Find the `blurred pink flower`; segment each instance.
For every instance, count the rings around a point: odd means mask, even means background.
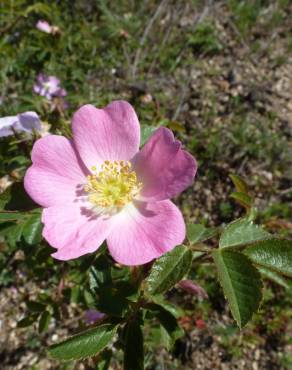
[[[26,191],[37,203],[44,207],[42,219],[44,225],[43,236],[57,250],[52,257],[61,260],[69,260],[97,250],[106,238],[111,256],[118,262],[125,265],[137,265],[144,264],[164,254],[183,242],[185,235],[185,225],[181,212],[169,199],[180,193],[192,183],[197,167],[195,160],[188,152],[182,150],[180,142],[176,140],[169,129],[161,127],[155,131],[143,148],[139,152],[140,128],[137,116],[131,105],[124,101],[114,101],[103,109],[97,109],[91,105],[82,106],[74,115],[72,124],[73,141],[62,136],[50,135],[38,140],[33,147],[32,156],[32,166],[27,170],[24,181]]]
[[[45,97],[49,100],[50,100],[54,97],[63,97],[67,95],[67,94],[66,90],[60,87],[60,81],[57,77],[53,76],[47,76],[43,74],[39,74],[37,77],[37,80],[33,87],[34,92],[40,95]]]
[[[179,282],[178,284],[180,288],[193,295],[195,295],[202,299],[207,299],[208,297],[208,295],[204,289],[200,286],[196,284],[191,280],[186,279]]]
[[[12,135],[16,132],[26,132],[32,134],[33,130],[40,131],[41,129],[41,123],[37,113],[33,112],[25,112],[14,116],[9,116],[0,118],[0,137],[4,137]]]
[[[36,28],[41,31],[50,34],[55,34],[59,32],[60,31],[58,27],[56,26],[51,26],[47,21],[43,20],[39,20],[36,25]]]

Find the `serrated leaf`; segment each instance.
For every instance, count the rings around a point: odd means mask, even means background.
[[[144,370],[144,343],[142,330],[140,320],[136,319],[130,321],[125,327],[125,337],[124,360],[124,370]]]
[[[116,326],[112,324],[104,324],[99,326],[80,333],[76,335],[71,337],[60,343],[50,346],[48,350],[50,355],[54,358],[60,360],[76,360],[94,356],[95,355],[106,347],[113,338],[116,332]]]
[[[218,273],[219,280],[229,304],[233,316],[240,328],[244,327],[251,318],[254,312],[258,309],[261,299],[261,291],[262,285],[260,275],[249,259],[244,254],[228,250],[221,250],[217,249],[212,254]]]
[[[282,286],[286,289],[289,289],[289,286],[286,280],[280,275],[276,272],[268,268],[261,266],[262,267],[258,267],[258,271],[260,272],[262,276],[267,278],[276,283]]]
[[[23,223],[18,223],[5,228],[3,234],[5,237],[7,242],[10,246],[15,247],[18,242],[20,242],[23,230]]]
[[[187,224],[187,237],[189,241],[193,244],[200,242],[202,242],[215,236],[217,232],[217,229],[213,228],[207,228],[203,225],[199,224]]]
[[[23,229],[23,236],[25,240],[29,245],[33,245],[37,244],[41,241],[42,237],[42,230],[43,226],[41,222],[41,215],[39,214],[32,214],[25,223]]]
[[[51,315],[48,311],[44,311],[41,316],[39,320],[39,324],[38,329],[39,333],[41,333],[45,331],[48,327],[51,319]]]
[[[219,248],[227,248],[240,246],[252,243],[260,240],[264,240],[268,239],[272,237],[269,233],[262,229],[260,226],[256,225],[251,221],[245,218],[243,218],[234,221],[228,225],[224,230],[220,238],[219,243]]]
[[[166,349],[170,350],[172,346],[173,346],[177,339],[181,338],[184,334],[184,330],[179,326],[175,316],[171,314],[171,312],[163,307],[157,304],[150,304],[146,307],[155,313],[154,314],[154,315],[165,330],[169,338],[168,342],[170,346]]]
[[[244,253],[255,263],[274,270],[287,276],[292,277],[292,241],[289,240],[273,239],[257,242],[256,244],[245,249]]]
[[[251,208],[252,204],[252,199],[248,194],[241,192],[234,192],[229,196],[232,198],[236,201],[241,205],[246,208]]]
[[[248,194],[249,188],[248,190],[248,186],[244,180],[239,176],[235,174],[230,174],[229,176],[231,179],[238,193],[239,192]]]
[[[184,277],[188,272],[191,266],[192,260],[192,253],[187,247],[183,246],[178,246],[155,261],[152,267],[150,274],[145,281],[147,285],[147,289],[149,293],[154,295],[162,293],[172,287]]]

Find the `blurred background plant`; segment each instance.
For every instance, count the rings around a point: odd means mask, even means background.
[[[42,131],[70,136],[70,119],[74,111],[85,102],[103,106],[114,99],[125,99],[133,104],[139,115],[145,139],[153,128],[164,125],[174,130],[176,135],[199,160],[199,170],[195,184],[176,200],[188,221],[216,227],[243,215],[244,210],[229,195],[234,189],[228,174],[235,173],[245,177],[254,194],[259,220],[268,230],[288,237],[292,236],[291,207],[292,54],[291,2],[287,0],[248,0],[118,1],[100,0],[50,1],[2,0],[0,6],[0,117],[12,116],[29,111],[37,112],[41,120]],[[13,190],[5,193],[0,202],[26,214],[15,213],[0,224],[0,282],[2,367],[9,369],[37,369],[62,368],[46,355],[45,345],[57,341],[86,323],[85,311],[92,308],[92,299],[86,279],[92,256],[68,263],[56,263],[49,256],[52,250],[41,238],[39,215],[19,184],[29,163],[33,140],[43,133],[33,131],[31,137],[17,133],[13,137],[0,139],[0,188],[2,192],[13,182]],[[178,287],[168,293],[167,300],[180,304],[183,311],[176,313],[186,334],[172,346],[166,342],[166,336],[157,326],[149,325],[146,334],[146,347],[152,349],[146,359],[147,369],[211,369],[291,369],[291,286],[282,280],[282,288],[265,279],[266,288],[260,314],[240,333],[233,323],[212,266],[206,261],[202,264],[197,261],[193,264],[192,279],[208,293],[208,299],[192,295]],[[34,87],[41,75],[55,77],[55,94],[39,94]],[[63,368],[105,368],[111,353],[107,350],[97,366],[91,360],[87,364],[67,365]],[[118,370],[122,352],[114,349],[113,368]],[[107,259],[94,261],[99,267],[108,264]],[[123,273],[118,268],[112,267],[113,277]],[[170,350],[162,349],[162,343]]]

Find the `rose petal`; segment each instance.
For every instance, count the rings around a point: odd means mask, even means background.
[[[103,109],[97,109],[91,105],[86,105],[80,108],[74,115],[72,125],[74,142],[83,161],[88,167],[97,166],[106,160],[130,160],[137,152],[139,147],[140,137],[140,131],[138,118],[134,110],[130,104],[124,101],[114,101]]]
[[[87,173],[81,161],[78,157],[71,142],[63,136],[49,135],[38,140],[34,145],[32,153],[32,160],[33,164],[27,171],[24,180],[24,185],[27,192],[35,202],[45,207],[62,204],[73,201],[82,191],[82,185],[86,181],[85,177]]]
[[[148,201],[157,201],[172,198],[187,188],[192,182],[196,173],[197,167],[195,159],[187,152],[181,149],[181,143],[175,139],[172,132],[166,128],[162,127],[157,129],[139,153],[134,157],[134,167],[140,179],[144,185],[141,195],[142,199]]]
[[[39,20],[36,25],[36,28],[41,31],[49,34],[52,32],[52,28],[50,24],[46,21],[42,20]]]
[[[176,246],[182,243],[185,237],[185,226],[181,211],[169,200],[160,202],[148,203],[136,202],[130,205],[118,215],[115,217],[114,226],[107,240],[109,250],[114,259],[118,262],[125,265],[139,265],[144,264],[158,257],[174,248]]]
[[[85,205],[83,206],[78,203],[73,203],[65,205],[49,207],[43,210],[42,221],[44,224],[43,235],[50,245],[59,250],[51,255],[58,260],[68,260],[77,258],[88,253],[96,251],[108,235],[111,228],[111,218],[96,215],[89,209]]]

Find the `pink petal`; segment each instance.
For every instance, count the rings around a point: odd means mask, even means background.
[[[42,221],[44,224],[43,235],[50,245],[59,250],[51,255],[58,260],[68,260],[77,258],[88,253],[96,251],[103,242],[110,231],[111,225],[111,219],[95,215],[91,210],[77,203],[63,205],[50,207],[43,210]]]
[[[43,20],[39,20],[36,25],[36,28],[41,31],[49,34],[52,32],[52,28],[48,22]]]
[[[138,118],[134,110],[130,104],[124,101],[114,101],[103,109],[97,109],[91,105],[86,105],[80,108],[74,115],[72,125],[74,142],[83,161],[88,167],[97,166],[106,160],[130,160],[137,152],[139,147],[140,137],[140,131]]]
[[[185,224],[180,211],[170,200],[153,203],[144,203],[138,202],[130,205],[115,218],[114,222],[114,226],[107,240],[109,250],[114,259],[118,262],[125,265],[141,265],[161,256],[183,242],[185,235]]]
[[[63,136],[49,135],[38,140],[34,145],[32,153],[32,165],[27,171],[24,180],[24,185],[27,192],[35,202],[45,207],[72,202],[82,190],[81,186],[85,181],[86,171],[81,161],[78,157],[71,142]]]
[[[195,159],[187,152],[181,149],[181,143],[175,139],[172,132],[168,128],[160,127],[155,132],[134,159],[134,166],[138,175],[144,186],[141,195],[143,200],[150,201],[155,201],[168,199],[177,195],[187,188],[192,182],[196,173],[197,167]]]

